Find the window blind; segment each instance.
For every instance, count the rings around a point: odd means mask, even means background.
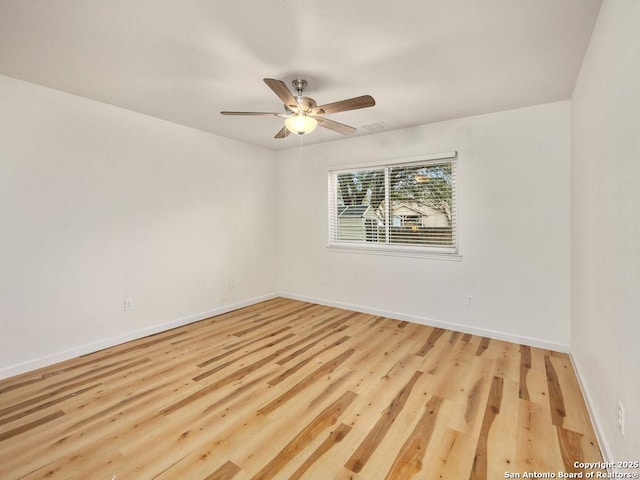
[[[347,246],[377,249],[408,249],[428,252],[457,253],[457,189],[456,181],[457,157],[442,158],[345,170],[329,171],[329,244],[335,246]]]

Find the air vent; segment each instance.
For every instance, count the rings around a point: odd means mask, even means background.
[[[378,122],[362,125],[360,127],[364,132],[369,133],[374,133],[382,131],[389,129],[388,125],[381,121],[379,122]]]

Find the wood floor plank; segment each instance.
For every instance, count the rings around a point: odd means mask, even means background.
[[[227,462],[214,472],[203,479],[205,480],[232,480],[241,469],[231,461],[227,461]]]
[[[488,478],[493,478],[503,476],[505,472],[510,470],[517,461],[517,437],[519,416],[520,412],[519,383],[517,379],[503,379],[502,400],[500,410],[494,421],[489,434],[488,450],[491,458],[489,462],[487,472]],[[517,354],[514,364],[517,368],[518,363]]]
[[[496,371],[495,375],[501,377],[506,380],[520,384],[521,363],[520,345],[514,343],[498,340],[493,340],[484,356],[495,359],[496,365]]]
[[[527,376],[531,368],[531,350],[529,346],[524,345],[520,345],[520,359],[519,394],[519,398],[525,400],[530,400],[529,391],[527,381]]]
[[[582,434],[559,427],[557,427],[557,431],[561,454],[566,472],[575,473],[579,472],[581,469],[575,467],[576,462],[584,462],[584,454],[581,442]]]
[[[358,396],[353,392],[347,390],[344,394],[326,408],[296,435],[292,439],[271,461],[252,477],[252,480],[269,480],[275,477],[278,472],[282,469],[284,465],[294,457],[319,434],[327,428],[336,423],[342,413],[353,401]]]
[[[413,478],[429,480],[458,479],[469,479],[473,459],[461,452],[468,452],[471,446],[475,444],[475,440],[471,435],[447,428],[438,428],[437,425],[432,434],[432,440],[429,444],[422,463],[426,466],[420,473]]]
[[[402,447],[391,468],[385,477],[385,480],[408,480],[412,478],[423,469],[423,464],[422,460],[428,447],[435,425],[436,419],[440,405],[443,400],[439,397],[433,396],[426,404],[424,413]]]
[[[519,407],[516,442],[517,450],[515,462],[513,466],[515,471],[521,471],[532,472],[537,470],[542,472],[553,471],[553,467],[563,461],[559,443],[556,437],[548,435],[548,427],[551,423],[551,413],[547,405],[541,405],[528,401],[519,401]],[[539,440],[544,437],[544,441]]]
[[[486,337],[483,337],[476,351],[476,356],[481,356],[489,347],[491,341],[492,340]]]
[[[438,340],[445,332],[445,330],[441,328],[434,328],[428,338],[426,342],[415,354],[424,358],[434,346]]]
[[[382,413],[379,419],[370,432],[350,458],[345,465],[346,468],[356,473],[360,472],[371,456],[375,451],[406,403],[412,389],[422,374],[420,371],[416,371],[408,382],[398,393],[394,398],[391,403]]]
[[[500,412],[503,392],[503,386],[504,380],[500,377],[493,377],[491,384],[490,392],[484,415],[481,429],[473,462],[473,466],[470,478],[470,480],[485,480],[490,477],[487,476],[488,466],[488,440],[490,429],[496,417]]]
[[[549,361],[555,366],[555,370],[563,397],[565,408],[565,415],[563,424],[563,428],[569,430],[591,437],[596,437],[588,413],[585,401],[570,359],[568,355],[552,356]],[[579,408],[566,408],[567,405],[583,405]]]
[[[549,396],[549,402],[553,426],[562,427],[566,416],[566,410],[564,402],[564,399],[558,376],[549,356],[545,356],[545,369],[547,377]]]
[[[570,359],[566,354],[433,327],[283,298],[274,299],[0,381],[0,478],[8,480],[123,478],[232,480],[283,479],[387,480],[476,479],[503,478],[504,472],[573,471],[574,461],[593,462],[603,461]]]
[[[341,423],[335,430],[331,431],[327,437],[320,446],[318,446],[306,460],[289,476],[289,480],[299,480],[322,456],[328,452],[345,438],[351,430],[350,426]]]
[[[452,400],[456,400],[467,384],[469,375],[475,375],[474,368],[485,369],[487,364],[490,365],[493,371],[495,365],[495,361],[490,359],[486,356],[479,357],[474,354],[474,347],[466,343],[460,342],[452,346],[447,346],[447,351],[446,355],[440,355],[438,364],[429,370],[433,379],[432,392],[438,396]],[[429,368],[426,361],[424,362],[420,369]]]

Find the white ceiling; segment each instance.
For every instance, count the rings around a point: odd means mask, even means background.
[[[378,104],[373,108],[334,114],[327,117],[360,128],[356,135],[363,135],[380,122],[392,129],[567,99],[571,94],[602,0],[290,0],[0,0],[0,73],[181,124],[272,149],[284,149],[343,138],[339,134],[319,127],[312,135],[273,140],[283,121],[275,117],[231,117],[219,115],[220,110],[281,111],[282,103],[261,79],[268,76],[289,82],[300,75],[310,83],[305,93],[322,104],[365,94],[372,94]]]

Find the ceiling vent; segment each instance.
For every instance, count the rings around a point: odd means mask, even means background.
[[[375,133],[390,129],[389,128],[389,125],[381,121],[379,122],[378,122],[362,125],[360,127],[364,132],[369,133]]]

